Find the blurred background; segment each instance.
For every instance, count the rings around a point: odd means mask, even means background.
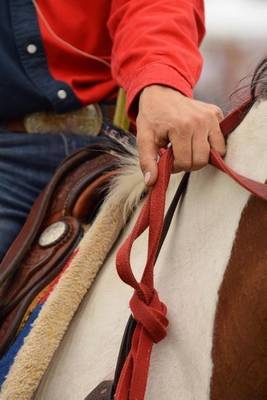
[[[249,91],[245,89],[249,84],[251,77],[257,65],[263,58],[267,56],[267,0],[205,0],[206,8],[206,22],[207,34],[202,47],[202,52],[204,59],[204,67],[202,75],[195,92],[195,96],[203,100],[217,104],[226,112],[238,104]],[[244,86],[244,89],[230,97],[231,94],[239,88]]]

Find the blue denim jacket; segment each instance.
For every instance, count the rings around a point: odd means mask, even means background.
[[[34,7],[31,0],[0,0],[0,121],[17,118],[31,112],[49,110],[54,110],[57,112],[63,112],[80,107],[80,103],[75,95],[69,85],[64,82],[53,79],[49,72],[36,14]],[[60,89],[64,89],[68,95],[65,99],[60,99],[57,94]],[[32,55],[32,49],[31,44],[35,44],[39,51]]]

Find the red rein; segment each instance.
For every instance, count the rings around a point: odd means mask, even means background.
[[[171,148],[163,152],[159,164],[159,176],[156,184],[150,193],[131,233],[118,251],[116,263],[119,276],[123,281],[134,289],[134,294],[130,302],[130,307],[137,324],[133,336],[131,349],[122,370],[115,395],[115,400],[143,400],[145,395],[151,353],[153,344],[162,340],[167,334],[168,321],[166,305],[160,301],[158,294],[154,286],[154,280],[153,276],[155,260],[163,226],[166,193],[173,164],[173,157]],[[242,186],[257,196],[267,200],[267,185],[246,178],[236,173],[226,165],[220,155],[215,151],[211,149],[211,163],[234,179]],[[134,242],[147,228],[149,229],[148,254],[144,271],[140,284],[135,278],[130,263],[131,250]],[[241,121],[248,108],[248,103],[228,116],[221,125],[224,134],[228,135]]]
[[[153,273],[156,254],[160,239],[163,225],[166,192],[170,177],[173,161],[172,151],[168,150],[163,153],[159,163],[159,175],[155,187],[151,190],[143,208],[131,233],[127,239],[118,251],[116,263],[118,273],[121,279],[135,290],[132,298],[130,302],[130,307],[137,324],[133,337],[131,350],[127,358],[121,373],[115,396],[115,400],[140,400],[144,399],[150,359],[153,343],[157,343],[165,337],[167,333],[168,321],[166,317],[167,311],[166,305],[160,301],[158,294],[154,286],[154,282]],[[135,278],[132,271],[130,263],[130,254],[134,242],[147,228],[149,229],[148,250],[148,255],[143,275],[140,284]]]

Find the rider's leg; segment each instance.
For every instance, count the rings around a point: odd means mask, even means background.
[[[89,144],[91,140],[99,140],[96,138],[92,138],[88,136],[70,135],[26,134],[22,133],[15,133],[0,131],[0,261],[22,227],[34,201],[52,177],[55,170],[64,158],[74,151],[79,149]]]

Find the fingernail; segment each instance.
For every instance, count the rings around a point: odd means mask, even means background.
[[[144,176],[144,180],[146,185],[148,185],[151,177],[151,173],[150,172],[146,172]]]

